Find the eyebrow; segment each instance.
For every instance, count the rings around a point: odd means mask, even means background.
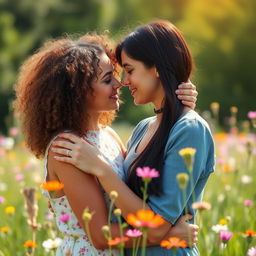
[[[113,71],[109,71],[105,73],[101,79],[104,79],[106,76],[114,74],[113,73]]]
[[[125,68],[126,67],[131,67],[133,65],[126,63],[125,62],[122,66]]]

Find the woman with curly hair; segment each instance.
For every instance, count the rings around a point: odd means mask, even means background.
[[[124,38],[118,45],[116,49],[116,57],[119,63],[124,69],[124,75],[123,84],[129,87],[136,105],[153,104],[155,115],[141,121],[135,128],[129,141],[124,166],[126,177],[125,182],[118,177],[107,162],[101,156],[97,149],[88,143],[71,134],[64,134],[60,136],[71,141],[57,141],[52,151],[62,155],[55,158],[60,161],[72,164],[87,173],[95,175],[106,192],[116,190],[119,195],[115,202],[116,206],[122,210],[125,219],[129,213],[135,214],[143,205],[142,201],[143,195],[141,188],[144,182],[137,174],[137,168],[147,167],[157,169],[160,177],[153,179],[148,186],[148,194],[146,207],[164,218],[164,224],[157,228],[149,231],[148,240],[153,243],[161,239],[166,232],[176,225],[177,221],[187,210],[193,217],[190,222],[193,223],[196,212],[191,205],[196,201],[201,201],[204,189],[210,175],[214,170],[215,159],[213,139],[208,124],[194,111],[183,105],[177,98],[175,94],[178,84],[189,79],[191,75],[193,64],[191,53],[182,34],[174,25],[167,21],[160,20],[141,26]],[[174,255],[172,251],[158,245],[147,248],[147,256]],[[192,168],[194,172],[188,170],[179,152],[188,147],[187,154],[195,154]],[[184,194],[177,181],[177,174],[187,172],[192,185],[187,186]],[[199,255],[198,249],[194,246],[189,248],[181,248],[177,249],[177,255]],[[70,158],[66,154],[67,149],[72,151]],[[166,241],[165,245],[171,247],[170,242]],[[127,255],[132,255],[131,251],[127,250]]]
[[[125,150],[118,136],[109,126],[115,116],[115,112],[119,107],[119,101],[118,90],[121,85],[114,76],[115,72],[115,59],[109,43],[104,36],[87,35],[77,41],[66,38],[48,42],[22,65],[16,87],[17,98],[14,106],[20,117],[26,144],[35,156],[39,158],[44,158],[44,181],[58,181],[64,184],[64,188],[52,195],[45,191],[55,215],[57,226],[64,236],[62,243],[57,251],[56,255],[65,255],[69,249],[72,256],[73,255],[109,255],[108,246],[101,230],[102,226],[107,224],[107,218],[109,199],[96,178],[79,170],[75,166],[57,161],[54,156],[55,155],[50,149],[53,143],[59,141],[57,137],[61,132],[70,131],[83,139],[88,141],[96,146],[104,158],[119,177],[124,180],[123,165]],[[92,240],[91,244],[85,230],[82,214],[86,207],[95,214],[90,222],[90,227]],[[187,226],[191,227],[181,218],[181,224],[171,231],[177,234]],[[111,223],[112,238],[120,235],[117,223]],[[69,215],[68,223],[62,220],[63,215]],[[113,255],[118,255],[117,250],[112,250]],[[126,246],[132,246],[129,241]]]

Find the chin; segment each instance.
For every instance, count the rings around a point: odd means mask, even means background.
[[[136,99],[134,99],[134,104],[137,105],[144,105],[148,103],[148,102],[143,101]]]
[[[114,111],[119,110],[119,108],[120,104],[118,103],[115,104],[115,105],[109,108],[110,109],[106,111]]]

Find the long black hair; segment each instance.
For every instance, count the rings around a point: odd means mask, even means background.
[[[146,166],[157,169],[160,174],[160,178],[153,179],[149,185],[148,192],[149,195],[160,195],[162,191],[162,183],[161,174],[164,163],[164,151],[169,135],[171,129],[183,111],[184,107],[177,97],[175,91],[180,83],[188,81],[192,70],[193,63],[191,55],[186,43],[180,31],[174,25],[167,21],[160,20],[140,27],[135,31],[130,34],[117,45],[116,50],[116,58],[120,65],[122,64],[121,54],[123,50],[130,58],[143,62],[146,67],[150,68],[155,66],[162,84],[165,94],[163,105],[163,110],[161,122],[156,132],[146,147],[130,166],[128,172],[129,172],[128,185],[138,196],[142,197],[141,189],[142,185],[142,180],[136,174],[136,168]]]

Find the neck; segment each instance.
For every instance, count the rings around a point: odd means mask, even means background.
[[[189,111],[193,109],[190,108],[185,106],[183,110],[183,113],[187,113]]]
[[[157,109],[155,104],[154,110],[156,117],[157,122],[160,123],[160,122],[162,118],[163,114],[161,110],[162,110],[162,107],[158,108]],[[192,109],[190,108],[185,106],[182,113],[186,113]],[[161,113],[156,113],[156,112],[160,112]]]
[[[153,101],[154,109],[155,110],[153,110],[156,116],[156,118],[160,123],[163,113],[162,113],[163,111],[163,100],[162,96],[161,98],[159,97],[154,103]]]
[[[100,112],[92,112],[88,113],[88,120],[86,120],[86,124],[84,126],[84,130],[99,130],[100,128],[99,120],[100,114]]]

